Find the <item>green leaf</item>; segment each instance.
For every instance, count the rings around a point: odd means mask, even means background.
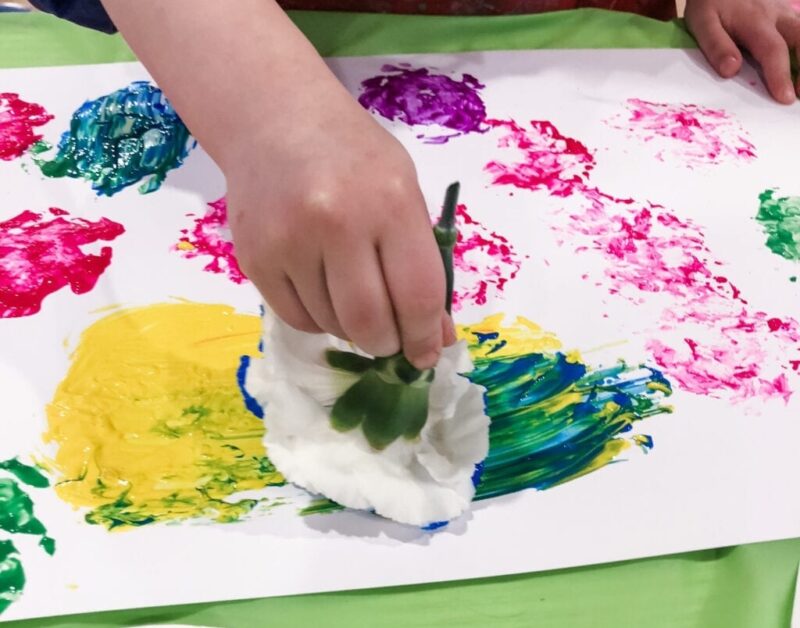
[[[357,374],[365,372],[374,365],[374,360],[370,358],[351,352],[330,349],[326,353],[326,358],[329,365],[333,368]]]

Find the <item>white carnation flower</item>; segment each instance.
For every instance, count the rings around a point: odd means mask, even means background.
[[[473,369],[466,344],[462,341],[444,350],[431,385],[427,421],[418,438],[411,440],[401,437],[379,451],[370,446],[361,428],[341,433],[332,427],[330,415],[334,402],[359,379],[359,375],[329,367],[326,356],[328,350],[355,351],[353,346],[332,336],[308,334],[294,330],[268,312],[264,317],[264,358],[252,361],[245,382],[246,391],[263,407],[266,432],[264,443],[271,461],[288,480],[314,493],[320,493],[345,507],[373,510],[380,515],[404,523],[419,526],[454,519],[468,508],[475,491],[472,479],[476,465],[484,460],[488,451],[489,418],[484,414],[483,389],[460,375]]]

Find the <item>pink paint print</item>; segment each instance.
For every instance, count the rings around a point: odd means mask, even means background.
[[[21,100],[16,93],[0,93],[0,160],[9,161],[19,157],[34,144],[42,139],[42,135],[36,133],[34,127],[43,125],[53,118],[42,106]]]
[[[104,217],[95,222],[79,218],[70,218],[66,211],[51,207],[48,216],[26,210],[15,217],[0,223],[0,319],[28,316],[39,312],[45,297],[67,286],[76,294],[86,293],[93,289],[99,277],[111,263],[112,248],[104,245],[98,254],[83,253],[82,247],[100,241],[112,241],[124,232],[123,226]]]
[[[486,167],[496,185],[506,185],[579,201],[579,209],[570,214],[567,226],[554,227],[562,241],[571,243],[579,254],[593,254],[605,260],[599,278],[594,270],[583,277],[601,282],[611,294],[639,305],[649,299],[663,299],[664,304],[658,327],[648,345],[657,363],[685,390],[699,394],[742,400],[756,397],[788,400],[792,392],[787,374],[796,373],[795,362],[800,356],[800,323],[787,316],[777,317],[752,308],[739,290],[723,275],[724,264],[715,258],[706,245],[702,229],[692,221],[681,218],[658,204],[614,197],[589,184],[590,173],[596,162],[593,154],[578,141],[562,136],[550,122],[532,122],[529,129],[511,121],[493,121],[491,125],[504,131],[499,146],[517,151],[519,161],[508,163],[493,160]]]
[[[212,259],[203,267],[205,271],[217,274],[223,274],[236,284],[241,284],[247,281],[236,260],[232,238],[228,225],[226,201],[224,197],[207,204],[209,208],[204,215],[195,219],[193,228],[191,232],[187,229],[182,230],[183,235],[175,247],[183,256],[190,259],[200,257]]]
[[[748,162],[756,158],[755,146],[749,141],[747,134],[738,122],[724,110],[708,108],[690,104],[655,103],[633,98],[626,101],[628,113],[618,115],[606,121],[609,126],[626,131],[629,136],[647,144],[654,150],[656,158],[661,161],[675,161],[691,168],[739,161]]]
[[[466,206],[460,204],[457,209],[458,239],[454,249],[455,284],[453,298],[453,310],[458,311],[467,302],[478,306],[486,304],[487,300],[502,293],[508,281],[515,279],[521,265],[521,261],[506,237],[488,229],[469,215]]]

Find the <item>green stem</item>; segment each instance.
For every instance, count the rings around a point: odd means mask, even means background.
[[[456,224],[456,214],[460,183],[454,182],[447,189],[441,216],[434,229],[434,234],[439,248],[446,274],[446,310],[450,315],[452,306],[454,283],[453,254],[458,235]]]

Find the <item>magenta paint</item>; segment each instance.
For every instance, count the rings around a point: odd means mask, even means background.
[[[8,161],[21,156],[26,151],[34,144],[42,139],[42,135],[37,133],[35,127],[42,126],[53,118],[41,105],[24,101],[15,93],[0,93],[0,160]]]
[[[231,281],[237,284],[245,283],[248,279],[241,270],[235,255],[234,246],[228,224],[226,199],[224,197],[208,204],[208,209],[204,215],[195,218],[192,230],[184,229],[180,232],[183,234],[175,248],[186,258],[211,258],[203,268],[207,272],[225,275]],[[188,216],[194,217],[193,213]]]
[[[508,282],[515,278],[521,266],[520,258],[507,238],[487,228],[469,214],[466,206],[462,204],[457,207],[457,216],[459,228],[458,239],[454,248],[455,282],[453,300],[453,310],[458,311],[467,303],[478,306],[485,305],[488,300],[502,294]]]
[[[711,254],[700,226],[658,204],[613,196],[592,185],[589,179],[596,160],[593,153],[577,140],[562,135],[552,123],[534,120],[527,128],[512,121],[489,121],[490,125],[502,132],[498,145],[512,149],[521,157],[515,162],[492,161],[485,166],[495,185],[505,185],[578,201],[580,209],[572,211],[566,226],[553,227],[560,244],[570,244],[578,254],[597,256],[604,260],[600,276],[594,271],[584,274],[585,278],[605,287],[610,294],[637,304],[668,293],[670,304],[665,304],[648,347],[658,365],[685,390],[699,394],[741,400],[756,397],[788,400],[792,392],[787,374],[797,370],[793,361],[800,353],[800,325],[793,317],[770,314],[753,308],[724,273],[724,263]],[[693,335],[678,339],[679,333],[690,330]]]
[[[94,221],[70,217],[67,211],[51,207],[47,215],[27,211],[0,223],[0,319],[28,316],[38,312],[47,296],[67,286],[76,294],[83,294],[93,289],[99,277],[111,263],[112,249],[108,246],[103,246],[98,254],[86,254],[81,247],[100,241],[112,241],[124,232],[124,226],[105,218]]]
[[[756,159],[756,150],[745,131],[732,115],[723,110],[691,104],[649,102],[641,99],[633,98],[626,101],[627,113],[618,115],[605,121],[610,127],[623,130],[631,137],[651,147],[657,160],[683,164],[688,168],[732,162],[748,162]]]
[[[485,132],[486,109],[479,92],[485,87],[474,77],[465,73],[459,81],[446,75],[432,73],[426,68],[414,68],[403,65],[386,65],[381,68],[383,74],[364,80],[361,84],[360,104],[370,111],[392,121],[396,120],[413,127],[431,127],[416,137],[427,143],[442,144],[455,137],[470,133]]]

